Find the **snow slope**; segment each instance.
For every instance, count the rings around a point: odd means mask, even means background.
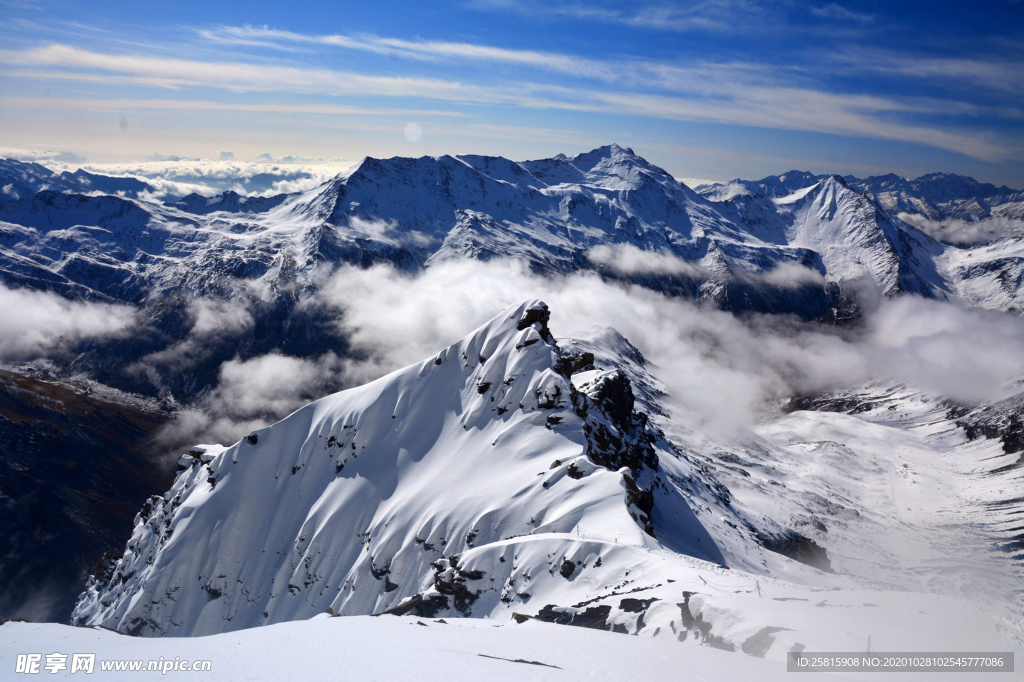
[[[142,635],[206,635],[314,617],[319,614],[489,618],[500,623],[514,617],[687,641],[781,661],[791,647],[843,651],[857,645],[848,633],[868,633],[893,650],[923,650],[931,647],[1006,648],[1002,613],[964,597],[909,588],[898,591],[866,574],[827,572],[820,546],[775,520],[760,500],[735,498],[697,454],[674,447],[634,407],[631,373],[647,401],[653,394],[637,357],[626,354],[622,370],[585,349],[588,344],[610,359],[623,342],[613,336],[559,348],[547,328],[547,306],[529,300],[513,307],[436,356],[362,387],[324,398],[228,448],[203,445],[182,458],[182,470],[169,492],[151,499],[139,516],[123,557],[81,596],[73,620]]]
[[[582,679],[613,682],[632,679],[676,681],[680,679],[788,681],[792,676],[779,661],[757,659],[663,638],[655,640],[531,621],[521,624],[470,619],[421,619],[414,617],[366,617],[332,618],[320,615],[312,619],[208,637],[148,639],[127,637],[101,629],[77,628],[53,624],[9,623],[0,626],[0,671],[13,674],[18,653],[96,653],[95,672],[86,679],[123,680],[131,673],[100,670],[102,661],[140,661],[143,668],[151,661],[210,661],[210,671],[169,671],[165,678],[217,682],[241,680],[382,680],[409,681],[458,680],[510,682]],[[880,682],[921,679],[920,674],[894,675],[876,672],[871,678]],[[43,671],[48,679],[78,679],[65,670],[52,676]],[[957,680],[992,679],[992,674],[977,675],[957,675]],[[850,675],[828,674],[827,679],[839,682],[856,678]],[[824,679],[824,675],[807,674],[800,679]]]
[[[378,613],[424,591],[434,572],[435,585],[463,581],[485,563],[490,583],[507,557],[507,584],[490,584],[481,605],[452,586],[456,612],[485,613],[515,601],[515,578],[540,567],[518,566],[519,545],[536,561],[537,552],[574,545],[571,535],[578,525],[646,546],[658,458],[642,420],[633,422],[631,396],[615,392],[617,375],[588,377],[591,394],[618,399],[612,420],[587,413],[588,402],[561,373],[562,362],[546,327],[546,307],[536,301],[512,307],[461,342],[426,361],[366,385],[325,398],[227,449],[211,445],[179,475],[173,487],[140,517],[125,556],[106,585],[98,585],[77,607],[74,618],[139,633],[203,634],[310,616],[329,607],[340,613]],[[721,562],[723,556],[678,493],[657,504],[655,515],[665,515],[666,540],[695,556]],[[580,560],[592,558],[584,546],[575,548]],[[450,601],[439,593],[427,598],[446,605]],[[541,532],[547,540],[538,544],[531,538]],[[268,511],[266,500],[278,500]]]

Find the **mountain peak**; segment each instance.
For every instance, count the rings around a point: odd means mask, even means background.
[[[532,299],[511,305],[469,335],[431,358],[367,384],[318,400],[229,447],[208,446],[182,457],[176,481],[166,495],[154,497],[139,516],[123,557],[100,582],[92,583],[77,605],[73,620],[136,634],[201,635],[314,616],[328,608],[338,615],[410,613],[420,616],[507,616],[533,594],[558,595],[586,560],[596,578],[611,592],[636,566],[619,541],[638,547],[662,547],[723,564],[722,554],[681,493],[671,493],[660,464],[663,454],[681,477],[701,474],[676,460],[666,442],[635,409],[630,380],[620,371],[591,368],[595,355],[561,351],[547,327],[551,311],[542,300]],[[667,518],[680,518],[661,541],[654,539],[653,505]],[[566,604],[582,601],[593,583],[581,580],[580,593],[564,597]],[[579,527],[599,529],[608,539],[580,539]],[[740,541],[761,556],[752,536]]]
[[[585,172],[604,161],[634,163],[639,161],[647,165],[647,162],[635,154],[632,149],[622,147],[617,144],[613,143],[577,155],[568,159],[573,165]]]

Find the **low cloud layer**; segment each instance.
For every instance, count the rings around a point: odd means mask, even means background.
[[[160,377],[170,372],[188,371],[207,359],[216,346],[250,329],[255,322],[250,308],[251,302],[245,295],[230,299],[194,299],[187,304],[186,311],[191,323],[188,333],[180,340],[158,351],[148,354],[125,369],[127,373],[148,376],[154,385],[159,386],[161,382]]]
[[[219,382],[216,388],[191,407],[180,411],[157,437],[157,442],[166,448],[184,447],[196,443],[232,443],[250,431],[270,424],[306,404],[339,389],[345,372],[345,363],[331,352],[316,358],[295,358],[276,353],[271,353],[246,360],[236,358],[223,363],[219,370]]]
[[[436,243],[437,239],[420,231],[399,228],[398,223],[393,220],[364,219],[354,215],[348,217],[348,228],[354,233],[378,241],[409,247],[424,248]]]
[[[0,283],[0,361],[20,361],[44,356],[86,339],[103,339],[121,336],[129,331],[136,323],[134,310],[127,306],[69,300],[53,293],[21,289],[11,289]]]
[[[11,158],[26,162],[33,162],[46,164],[48,162],[54,162],[64,164],[80,164],[85,163],[86,159],[73,153],[65,151],[41,150],[36,150],[4,147],[0,147],[0,158]]]
[[[668,253],[643,250],[630,244],[596,246],[587,252],[587,259],[615,274],[626,276],[678,276],[694,278],[705,278],[709,274],[697,264]],[[793,262],[780,262],[769,270],[753,272],[736,271],[732,276],[737,280],[749,284],[785,289],[793,289],[809,285],[824,286],[825,277],[818,270]]]
[[[745,281],[766,286],[784,289],[795,289],[805,286],[824,286],[826,282],[823,274],[817,270],[794,262],[779,262],[771,270],[744,274],[739,278]]]
[[[870,381],[901,381],[966,402],[991,398],[1007,381],[1024,373],[1024,319],[1000,313],[966,310],[950,304],[909,297],[879,302],[860,330],[840,333],[833,328],[770,315],[736,316],[634,286],[606,282],[590,272],[563,278],[542,278],[516,263],[459,261],[437,265],[414,277],[384,265],[366,269],[347,267],[338,270],[321,294],[325,304],[338,308],[341,330],[364,360],[344,362],[346,384],[360,383],[424,358],[465,335],[509,303],[528,297],[542,297],[552,308],[552,329],[564,338],[605,326],[617,329],[655,363],[657,375],[670,387],[676,406],[697,414],[703,423],[753,424],[772,400]]]
[[[901,220],[919,229],[938,241],[956,246],[969,247],[1008,237],[1016,237],[1024,234],[1024,220],[1001,217],[992,217],[975,221],[969,221],[954,219],[935,221],[919,215],[899,214]]]
[[[622,275],[659,275],[700,277],[704,274],[699,267],[683,259],[671,254],[644,250],[629,244],[607,246],[603,245],[592,248],[586,254],[590,261]]]
[[[236,160],[230,152],[222,152],[219,160],[153,156],[153,160],[135,163],[81,164],[73,159],[41,158],[42,163],[56,172],[76,170],[80,167],[93,173],[118,177],[131,176],[146,182],[155,188],[152,199],[162,200],[194,193],[209,197],[229,190],[245,196],[266,196],[303,191],[319,186],[352,165],[345,159],[314,159],[287,156],[277,159],[265,154],[257,161]]]
[[[877,296],[859,328],[842,330],[785,316],[732,314],[629,284],[606,281],[593,272],[563,277],[540,276],[518,262],[461,260],[439,263],[414,276],[386,264],[367,268],[346,265],[336,270],[307,303],[337,320],[337,332],[348,341],[348,354],[297,358],[272,353],[245,360],[235,358],[220,365],[217,386],[181,414],[164,434],[165,446],[205,442],[229,443],[330,392],[362,384],[435,354],[496,315],[505,305],[537,296],[552,306],[552,331],[561,338],[590,334],[596,328],[611,327],[622,333],[653,362],[654,372],[670,391],[670,409],[682,425],[726,433],[757,423],[783,398],[871,382],[901,382],[967,403],[994,398],[1010,380],[1024,375],[1024,319],[910,296],[889,300]],[[193,328],[184,357],[192,357],[227,328],[243,331],[252,321],[244,307],[201,301],[192,309]],[[776,286],[809,281],[820,274],[795,265],[763,274]]]

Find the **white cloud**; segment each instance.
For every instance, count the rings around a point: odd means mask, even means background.
[[[611,327],[625,335],[652,363],[653,370],[670,390],[669,405],[679,425],[727,433],[756,423],[782,398],[877,381],[902,382],[965,402],[997,397],[1005,383],[1024,374],[1024,319],[994,312],[966,310],[950,304],[909,297],[877,301],[860,328],[839,330],[785,316],[732,314],[636,286],[605,281],[595,273],[545,278],[519,262],[457,260],[439,263],[416,275],[385,265],[362,268],[346,265],[333,272],[308,305],[336,315],[338,331],[349,343],[346,358],[329,353],[313,358],[293,358],[274,353],[245,360],[236,358],[220,365],[217,386],[194,407],[179,414],[163,435],[163,442],[176,447],[195,442],[231,442],[330,392],[362,384],[430,356],[469,333],[508,304],[530,297],[544,298],[552,308],[551,330],[561,339],[589,333],[594,327]],[[812,277],[794,267],[769,275],[785,285]],[[204,318],[238,320],[210,309],[196,315],[196,327],[220,329],[203,323]]]
[[[159,387],[169,371],[177,372],[190,370],[207,359],[217,348],[219,344],[249,330],[255,322],[250,307],[250,302],[243,294],[234,298],[210,299],[193,299],[187,303],[187,315],[191,322],[188,334],[177,342],[143,357],[125,369],[126,373],[147,376],[154,385]],[[241,283],[239,288],[245,290],[245,284]]]
[[[1024,85],[1019,77],[1024,63],[1008,51],[1006,59],[983,59],[967,57],[926,57],[912,56],[896,51],[858,48],[836,51],[827,58],[837,66],[864,74],[899,76],[915,79],[954,80],[969,88],[982,88],[997,92],[1024,92]],[[1020,109],[1016,107],[1016,116],[1020,116]]]
[[[810,8],[810,12],[814,15],[822,18],[854,23],[861,24],[871,23],[875,21],[875,17],[871,15],[855,12],[845,7],[835,3],[831,3],[824,5]]]
[[[331,382],[324,378],[340,373],[342,362],[333,354],[329,353],[315,359],[301,359],[272,353],[247,360],[235,359],[222,364],[219,371],[219,384],[208,401],[215,406],[215,412],[220,415],[241,419],[285,414],[322,395]]]
[[[693,277],[700,277],[705,275],[698,266],[671,254],[644,250],[629,244],[607,246],[603,245],[590,249],[586,255],[591,262],[601,265],[620,275],[671,275]]]
[[[824,286],[825,278],[818,270],[793,262],[780,262],[770,270],[754,273],[745,273],[741,276],[743,280],[779,288],[792,289],[810,285]]]
[[[436,239],[420,231],[399,229],[398,223],[394,220],[388,221],[376,219],[364,219],[353,215],[348,218],[347,225],[348,229],[360,236],[374,240],[399,245],[421,248],[429,246],[436,243]]]
[[[260,63],[203,61],[148,55],[103,53],[57,44],[21,51],[0,51],[0,62],[27,69],[9,73],[34,78],[78,79],[88,82],[137,84],[167,88],[217,88],[233,92],[277,92],[342,97],[416,97],[458,104],[496,105],[636,115],[671,120],[689,120],[917,142],[991,161],[1013,158],[1024,152],[1018,144],[996,138],[990,133],[897,122],[900,114],[946,114],[961,107],[959,103],[826,92],[798,85],[789,71],[754,63],[675,63],[639,60],[599,61],[563,54],[525,52],[472,44],[374,38],[377,42],[400,44],[407,53],[456,60],[504,61],[617,84],[621,90],[601,90],[585,87],[490,79],[480,83],[432,78],[370,75],[320,68]],[[270,32],[317,42],[326,37]]]
[[[336,104],[285,101],[277,102],[223,102],[208,100],[155,98],[151,99],[108,99],[32,97],[4,97],[0,102],[8,108],[43,109],[59,108],[65,110],[98,112],[143,111],[152,110],[186,112],[218,111],[237,112],[303,114],[321,114],[333,116],[394,116],[398,117],[425,116],[464,118],[466,114],[452,111],[397,108],[370,108]],[[66,152],[34,152],[14,149],[13,152],[22,151],[27,154],[39,154],[43,158],[49,159],[56,154],[69,157],[69,161],[79,158]],[[154,155],[151,160],[185,160],[181,157]]]
[[[226,26],[216,30],[204,30],[199,33],[211,41],[223,44],[250,44],[254,42],[263,46],[281,48],[293,43],[324,45],[385,55],[432,61],[444,59],[451,60],[466,60],[513,64],[578,75],[605,78],[612,77],[607,65],[601,62],[557,53],[527,50],[515,50],[462,42],[411,40],[378,36],[373,34],[343,35],[312,35],[251,26],[235,27]]]
[[[707,273],[697,264],[668,253],[643,250],[631,244],[601,245],[588,250],[587,256],[590,261],[620,275],[653,275],[682,276],[694,278],[707,278]],[[818,270],[793,262],[781,262],[768,271],[748,272],[739,271],[734,274],[735,279],[748,283],[790,289],[810,285],[825,285],[825,278]]]
[[[233,191],[244,196],[266,196],[303,191],[317,187],[350,167],[352,163],[346,159],[321,159],[300,161],[294,157],[266,162],[252,162],[238,159],[222,160],[166,158],[162,160],[129,163],[83,164],[44,162],[46,166],[57,172],[82,168],[94,173],[119,177],[130,176],[142,180],[156,188],[152,198],[160,200],[194,193],[210,196],[227,191]]]
[[[560,2],[534,2],[530,0],[473,0],[469,5],[481,9],[512,11],[526,15],[542,17],[565,17],[660,31],[733,33],[747,30],[752,27],[762,29],[766,22],[767,15],[762,6],[748,0],[703,0],[681,6],[677,5],[634,3],[628,6],[618,5],[602,6],[598,3]]]
[[[250,328],[255,323],[247,301],[235,299],[195,299],[189,303],[189,313],[194,322],[189,334],[203,338],[214,336],[228,336],[242,332]]]
[[[87,159],[66,151],[59,152],[50,150],[31,150],[7,147],[0,147],[0,158],[12,158],[26,162],[37,162],[84,163]]]
[[[999,217],[991,217],[973,221],[950,219],[936,221],[917,214],[899,214],[898,217],[905,222],[919,229],[938,241],[949,244],[967,247],[985,243],[1004,238],[1024,235],[1024,220]]]
[[[197,443],[233,443],[252,430],[264,427],[308,403],[340,388],[340,378],[344,372],[344,364],[333,354],[329,353],[317,358],[303,359],[272,353],[245,360],[236,358],[223,363],[218,370],[218,385],[194,406],[177,411],[174,417],[157,435],[156,440],[170,455]]]
[[[884,302],[868,319],[868,334],[866,340],[876,352],[876,371],[901,378],[912,385],[969,402],[989,398],[998,393],[1007,381],[1024,373],[1024,320],[1017,316],[982,310],[967,310],[954,305],[918,298],[906,297]]]
[[[902,381],[960,400],[976,400],[995,395],[1005,382],[1024,373],[1024,319],[997,313],[964,310],[953,305],[909,297],[882,301],[861,330],[838,332],[833,328],[770,315],[737,316],[634,286],[606,282],[592,272],[554,279],[538,276],[519,263],[458,261],[437,264],[415,277],[386,266],[340,268],[322,291],[322,302],[339,310],[340,327],[360,360],[345,359],[342,369],[346,385],[358,384],[427,357],[471,331],[506,304],[529,297],[541,297],[552,306],[552,330],[557,336],[570,337],[600,325],[618,329],[658,367],[656,373],[671,389],[678,413],[720,428],[754,423],[772,400],[870,381]]]
[[[689,188],[695,190],[704,186],[720,184],[723,181],[700,178],[677,177],[676,180]]]
[[[101,339],[119,337],[129,332],[136,323],[135,310],[127,306],[70,300],[53,293],[9,288],[0,283],[0,360],[6,361],[30,359],[48,354],[87,339]]]

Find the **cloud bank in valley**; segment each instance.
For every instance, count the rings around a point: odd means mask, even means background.
[[[658,275],[700,277],[705,273],[698,266],[672,254],[643,250],[631,244],[621,244],[619,245],[600,245],[589,250],[586,255],[590,261],[621,275]]]
[[[62,350],[75,343],[89,339],[103,339],[124,336],[136,325],[135,310],[129,306],[70,300],[53,293],[22,289],[12,289],[0,284],[0,361],[18,361],[35,359]]]
[[[345,372],[345,362],[331,352],[316,358],[299,358],[287,356],[275,352],[244,360],[236,358],[223,363],[218,371],[218,385],[194,405],[178,411],[173,419],[157,436],[157,444],[170,452],[197,443],[233,443],[250,431],[269,425],[300,407],[338,389],[340,380]]]
[[[162,436],[165,448],[198,442],[231,442],[332,391],[362,384],[433,355],[478,327],[507,305],[531,296],[544,299],[552,307],[552,331],[562,339],[591,334],[595,328],[614,327],[651,360],[654,373],[670,391],[669,408],[686,424],[729,431],[756,424],[779,399],[874,381],[901,382],[967,403],[992,398],[1007,382],[1024,374],[1024,320],[1014,316],[912,297],[877,299],[857,328],[839,329],[783,316],[737,315],[621,282],[608,281],[593,272],[554,277],[538,275],[519,262],[458,260],[439,263],[414,275],[387,265],[338,267],[303,306],[336,320],[337,333],[347,341],[347,352],[298,358],[276,352],[249,358],[236,357],[219,365],[217,385],[182,412]],[[69,340],[123,333],[133,324],[131,310],[101,304],[73,303],[48,294],[0,289],[7,302],[0,348],[6,359],[47,352]],[[143,359],[133,371],[156,367],[187,367],[205,359],[205,350],[251,330],[254,320],[245,300],[200,301],[190,305],[191,332],[178,344]],[[759,275],[777,286],[816,282],[820,274],[796,265]]]
[[[938,241],[961,247],[970,247],[1005,238],[1024,235],[1024,220],[996,216],[974,221],[951,219],[936,221],[923,216],[902,213],[897,216],[905,222],[919,229]]]
[[[131,163],[82,163],[83,159],[63,158],[59,155],[11,155],[22,160],[37,160],[55,172],[74,171],[80,168],[92,173],[117,177],[133,177],[152,185],[155,191],[148,198],[162,201],[194,193],[209,196],[231,191],[244,196],[268,196],[305,191],[320,186],[353,164],[346,159],[317,159],[289,156],[275,158],[266,153],[254,161],[236,159],[231,152],[221,152],[219,160],[153,156],[151,160]]]
[[[962,401],[988,399],[1008,381],[1024,373],[1024,320],[1006,314],[972,310],[918,298],[880,299],[859,329],[842,331],[785,317],[758,315],[739,317],[635,286],[608,282],[589,272],[562,278],[541,277],[514,262],[455,261],[436,265],[413,277],[386,266],[340,268],[321,291],[321,303],[338,310],[340,328],[361,358],[341,361],[345,383],[353,386],[422,359],[467,334],[507,304],[528,297],[542,297],[552,308],[552,329],[560,338],[583,334],[597,327],[615,327],[656,365],[655,373],[670,388],[675,407],[696,413],[705,423],[752,424],[763,414],[766,404],[781,398],[873,381],[900,381]],[[777,274],[788,282],[814,276],[802,272]]]

